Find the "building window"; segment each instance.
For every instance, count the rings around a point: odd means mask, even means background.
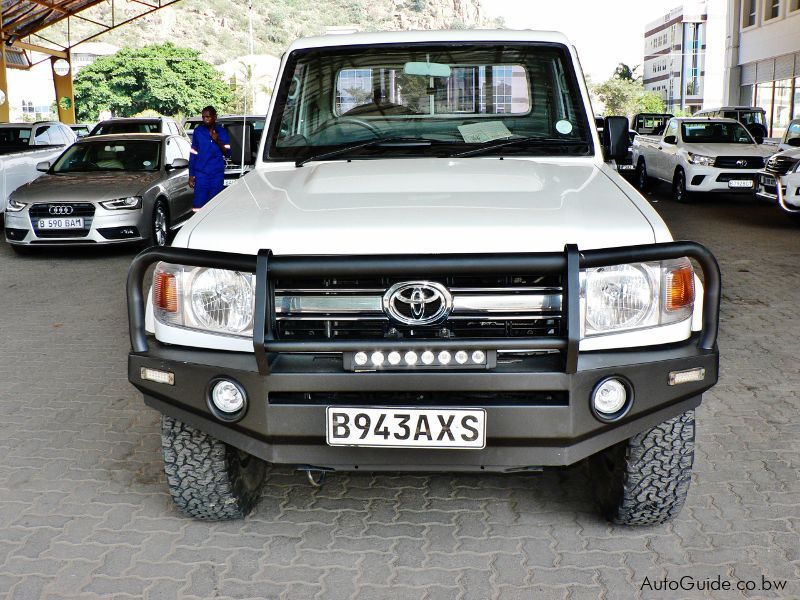
[[[767,21],[778,18],[780,14],[780,0],[765,0],[764,21]]]
[[[773,93],[773,82],[756,83],[755,92],[754,106],[763,108],[766,114],[767,124],[768,129],[772,121]],[[768,130],[768,137],[771,137],[771,133]]]
[[[794,78],[794,93],[793,106],[792,119],[800,119],[800,77]]]
[[[774,82],[774,104],[772,113],[771,132],[771,137],[783,137],[791,119],[792,105],[792,79],[787,79]]]
[[[789,12],[794,12],[800,10],[800,0],[790,0],[789,8]]]
[[[742,27],[745,28],[753,26],[756,24],[756,18],[757,0],[744,0],[742,4]]]

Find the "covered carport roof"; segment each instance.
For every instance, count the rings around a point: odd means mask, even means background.
[[[0,0],[2,9],[2,38],[6,46],[32,50],[56,56],[60,55],[73,46],[93,38],[179,1],[180,0],[126,0],[122,1],[110,0]],[[91,26],[89,31],[84,27],[81,35],[73,37],[71,25],[75,19]],[[110,10],[105,11],[104,18],[100,18],[92,8],[101,4],[106,4]],[[67,25],[52,36],[47,34],[51,31],[55,31],[58,25]]]

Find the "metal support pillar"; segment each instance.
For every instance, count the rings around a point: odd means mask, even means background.
[[[67,51],[66,58],[60,58],[55,56],[51,57],[51,64],[59,121],[66,124],[75,124],[76,120],[74,102],[74,94],[71,59],[71,53]]]
[[[0,39],[0,122],[10,122],[10,109],[8,93],[6,56],[5,45]]]

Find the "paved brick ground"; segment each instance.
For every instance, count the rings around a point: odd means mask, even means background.
[[[698,440],[695,473],[687,505],[673,525],[635,529],[611,527],[594,514],[586,472],[580,468],[534,476],[398,475],[344,474],[333,476],[321,490],[310,488],[303,477],[287,469],[274,470],[257,511],[243,522],[212,524],[195,522],[175,514],[161,472],[158,415],[145,407],[126,379],[127,330],[124,311],[124,277],[132,252],[55,252],[20,259],[0,242],[0,297],[3,317],[0,338],[0,595],[12,598],[207,598],[358,599],[675,598],[800,597],[800,478],[800,432],[797,361],[800,228],[774,209],[745,199],[718,197],[687,207],[665,200],[656,203],[678,238],[702,240],[716,253],[723,267],[722,378],[698,411]],[[640,589],[643,582],[684,577],[756,582],[753,592],[658,592]],[[761,592],[762,578],[789,581],[784,592]]]

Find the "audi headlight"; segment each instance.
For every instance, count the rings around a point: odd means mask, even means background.
[[[715,157],[697,154],[690,152],[688,154],[688,161],[692,164],[700,166],[713,166],[715,159]]]
[[[677,260],[617,265],[587,269],[582,273],[581,298],[583,313],[583,336],[591,336],[647,328],[679,322],[692,317],[694,302],[694,272],[687,258]]]
[[[241,337],[251,337],[253,328],[255,276],[251,273],[158,263],[153,276],[153,301],[155,317],[160,323],[213,333]]]
[[[28,204],[26,203],[19,202],[9,197],[6,210],[9,212],[19,212],[23,210]]]
[[[128,209],[131,210],[140,208],[142,203],[142,198],[138,196],[133,196],[127,197],[100,202],[100,205],[107,209],[112,210]]]

